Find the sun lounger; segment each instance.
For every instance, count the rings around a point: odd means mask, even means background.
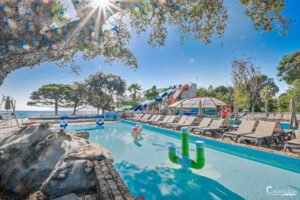
[[[135,121],[136,121],[145,115],[141,114],[137,114],[135,117],[131,118],[130,119],[130,120]]]
[[[154,125],[160,125],[162,123],[167,123],[171,116],[169,114],[167,117],[166,115],[162,121],[157,121],[151,123]]]
[[[146,122],[154,120],[157,116],[158,115],[154,115],[149,118],[147,119],[141,119],[140,122],[143,123],[148,123]]]
[[[235,131],[227,132],[223,134],[222,139],[225,139],[223,138],[228,137],[236,141],[237,143],[237,141],[240,136],[253,133],[253,131],[256,125],[257,125],[257,121],[249,120],[244,120],[240,126],[239,127],[237,131]]]
[[[282,119],[284,121],[289,121],[291,117],[291,115],[289,114],[283,114]]]
[[[245,135],[246,136],[241,136],[240,141],[240,142],[245,141],[255,142],[255,145],[261,144],[263,141],[267,144],[268,144],[268,140],[271,142],[274,137],[275,128],[278,127],[279,129],[278,125],[280,126],[277,122],[259,121],[258,125],[254,133]]]
[[[225,119],[220,119],[216,120],[213,120],[211,124],[210,125],[210,126],[203,128],[197,129],[195,130],[199,130],[200,135],[201,133],[204,134],[208,132],[209,132],[213,135],[214,135],[223,131],[222,129],[221,129],[225,121]]]
[[[260,113],[258,116],[258,117],[259,120],[263,120],[267,119],[268,114],[266,113]]]
[[[177,116],[176,115],[172,115],[168,120],[167,122],[162,122],[158,125],[162,126],[166,126],[167,124],[174,123],[175,119],[176,121]]]
[[[137,120],[135,120],[140,122],[146,120],[147,120],[152,116],[149,114],[145,114],[143,117]]]
[[[172,126],[170,127],[175,129],[178,130],[183,127],[193,125],[194,122],[196,118],[197,117],[192,116],[188,117],[182,124],[177,123],[179,124],[170,125]]]
[[[191,132],[195,129],[199,129],[208,127],[212,120],[212,118],[203,118],[200,122],[198,126],[187,126]]]
[[[294,139],[286,142],[284,146],[284,151],[288,150],[287,149],[291,152],[293,152],[294,149],[300,149],[300,137],[295,139]]]
[[[267,117],[268,120],[274,120],[276,114],[272,113],[270,113]]]
[[[184,115],[179,119],[180,120],[176,123],[172,122],[171,123],[167,123],[165,126],[170,128],[171,127],[174,125],[182,124],[187,120],[188,116]]]
[[[300,121],[300,114],[296,114],[297,121]]]
[[[281,120],[282,118],[282,114],[277,113],[276,115],[275,113],[274,120]]]
[[[162,115],[155,115],[154,119],[152,121],[151,119],[146,121],[145,123],[147,123],[152,124],[150,123],[155,122],[159,120],[160,120],[161,116]]]

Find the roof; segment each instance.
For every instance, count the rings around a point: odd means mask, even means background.
[[[196,98],[185,99],[178,101],[169,106],[169,108],[180,108],[182,103],[182,107],[185,109],[195,108],[199,108],[200,106],[203,108],[214,108],[222,106],[227,106],[227,104],[225,102],[214,97],[194,97]],[[201,101],[201,106],[200,104]]]

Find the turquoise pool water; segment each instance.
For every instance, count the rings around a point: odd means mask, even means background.
[[[90,131],[90,140],[101,145],[111,151],[115,160],[114,165],[128,186],[133,195],[137,196],[141,194],[148,200],[157,199],[182,199],[186,200],[191,199],[294,199],[300,199],[300,173],[276,167],[240,157],[210,148],[206,147],[205,151],[206,161],[206,166],[201,170],[194,170],[188,174],[181,171],[179,166],[171,163],[168,159],[168,143],[172,142],[177,145],[179,154],[181,143],[180,137],[171,133],[163,134],[158,133],[155,129],[147,128],[144,129],[144,139],[138,143],[134,143],[131,133],[132,125],[124,123],[106,124],[104,129]],[[83,126],[70,126],[69,130],[73,131],[84,128],[94,127],[94,125],[85,125]],[[195,158],[195,145],[190,143],[190,150],[191,158]],[[288,193],[292,193],[294,196],[283,196]]]

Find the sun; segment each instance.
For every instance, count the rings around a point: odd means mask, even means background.
[[[94,5],[101,8],[106,8],[111,4],[110,0],[92,0]]]

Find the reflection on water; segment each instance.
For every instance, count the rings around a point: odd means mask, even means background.
[[[115,161],[114,164],[132,193],[136,196],[142,194],[147,199],[203,199],[234,199],[267,199],[266,188],[271,183],[273,187],[289,189],[299,188],[299,184],[300,174],[242,158],[211,149],[205,147],[205,154],[206,164],[204,168],[200,170],[194,170],[189,174],[185,174],[180,170],[180,166],[174,164],[169,161],[167,148],[170,143],[176,144],[178,153],[180,154],[181,148],[181,140],[167,135],[163,135],[143,128],[143,140],[136,144],[131,134],[132,127],[123,123],[118,123],[110,124],[106,123],[105,128],[100,130],[90,131],[90,138],[91,142],[97,143],[108,149],[112,154]],[[192,160],[196,157],[195,144],[190,144],[190,156]],[[70,130],[75,130],[79,128],[86,128],[91,126],[69,126]]]
[[[115,165],[120,173],[124,174],[123,178],[124,178],[126,183],[128,183],[130,188],[134,188],[133,189],[132,193],[137,194],[141,191],[146,198],[147,199],[206,199],[232,199],[230,200],[239,199],[245,199],[240,196],[212,179],[208,178],[204,176],[184,172],[179,169],[170,168],[166,167],[146,168],[141,168],[127,161],[123,161]]]

